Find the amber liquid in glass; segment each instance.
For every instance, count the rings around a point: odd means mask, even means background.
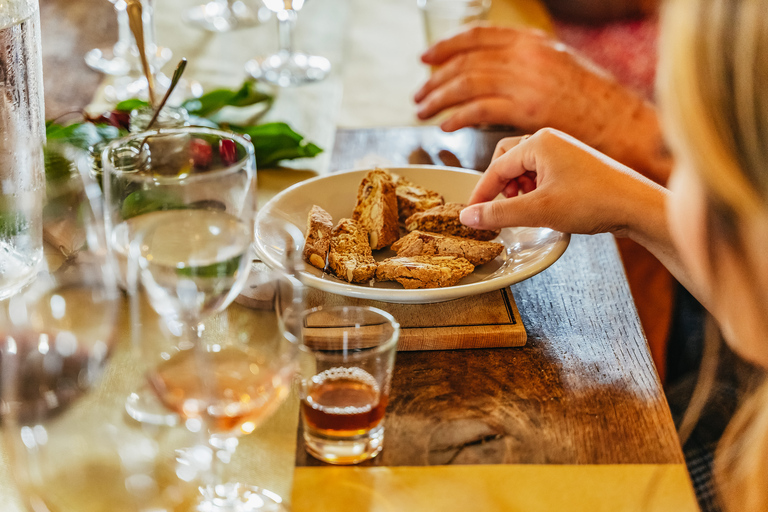
[[[314,432],[328,436],[346,437],[364,434],[380,424],[384,416],[388,398],[387,394],[380,392],[378,383],[370,374],[359,368],[332,368],[313,377],[309,382],[301,406],[303,415],[307,425]]]

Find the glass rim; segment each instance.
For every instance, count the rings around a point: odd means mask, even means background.
[[[203,126],[185,126],[176,128],[163,128],[129,134],[109,142],[101,152],[102,174],[107,174],[137,181],[150,181],[158,183],[171,183],[179,181],[203,181],[237,172],[241,169],[245,169],[252,177],[255,173],[255,151],[252,141],[237,133]],[[235,140],[245,149],[246,153],[242,158],[229,166],[203,173],[195,174],[189,174],[183,177],[146,176],[136,171],[125,171],[118,169],[111,164],[110,155],[119,147],[132,140],[141,140],[158,135],[179,135],[189,133],[198,133],[223,137]],[[246,163],[252,159],[252,168]]]
[[[367,354],[373,354],[387,351],[397,344],[401,330],[399,322],[389,313],[381,309],[370,306],[344,306],[336,305],[334,306],[319,306],[305,310],[300,315],[302,328],[307,317],[320,312],[329,312],[347,310],[363,310],[367,312],[376,314],[384,318],[391,326],[393,331],[387,340],[366,351]],[[303,347],[304,345],[300,339],[300,343]]]

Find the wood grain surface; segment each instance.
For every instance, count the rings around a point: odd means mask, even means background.
[[[398,351],[463,349],[476,348],[518,347],[525,344],[527,335],[514,299],[507,289],[504,289],[446,302],[419,305],[386,303],[377,301],[345,297],[317,290],[310,289],[307,295],[307,307],[330,306],[368,306],[384,309],[395,317],[400,325],[400,336],[398,342]]]
[[[85,53],[95,47],[111,47],[117,39],[117,25],[116,16],[112,4],[105,0],[40,0],[43,67],[46,119],[54,118],[72,110],[81,109],[90,102],[102,78],[100,74],[89,69],[84,62]]]
[[[683,458],[669,409],[647,347],[612,235],[574,236],[563,258],[539,275],[511,287],[529,337],[525,347],[452,351],[398,352],[386,422],[385,445],[381,454],[365,465],[405,466],[420,465],[519,463],[543,464],[680,463]],[[362,154],[384,153],[395,163],[403,163],[416,147],[446,148],[457,136],[444,134],[436,127],[339,131],[331,168],[349,169]],[[506,133],[497,131],[465,130],[464,139],[476,146],[451,149],[466,165],[481,169],[486,167],[496,141]],[[322,465],[303,452],[299,443],[297,465]]]

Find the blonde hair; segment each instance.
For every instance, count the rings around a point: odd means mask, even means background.
[[[744,272],[753,272],[758,262],[745,251],[744,228],[764,219],[768,210],[768,0],[669,0],[664,8],[658,84],[665,128],[674,153],[683,156],[704,184],[707,204],[707,224],[710,254],[709,271],[714,281],[728,278],[717,273],[716,247],[725,245],[744,256]],[[768,381],[744,403],[730,424],[717,450],[715,475],[722,504],[730,512],[764,512],[768,510]],[[754,279],[752,298],[765,304],[766,295]],[[768,321],[768,311],[763,310],[763,318]]]

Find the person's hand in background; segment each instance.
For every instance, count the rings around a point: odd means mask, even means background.
[[[445,131],[488,125],[509,125],[530,133],[546,126],[563,131],[660,183],[665,183],[672,165],[664,146],[655,108],[638,94],[621,85],[609,74],[562,43],[537,30],[522,30],[505,27],[477,26],[435,44],[422,55],[422,61],[436,68],[430,78],[415,95],[419,119],[429,119],[451,109],[441,126]]]

